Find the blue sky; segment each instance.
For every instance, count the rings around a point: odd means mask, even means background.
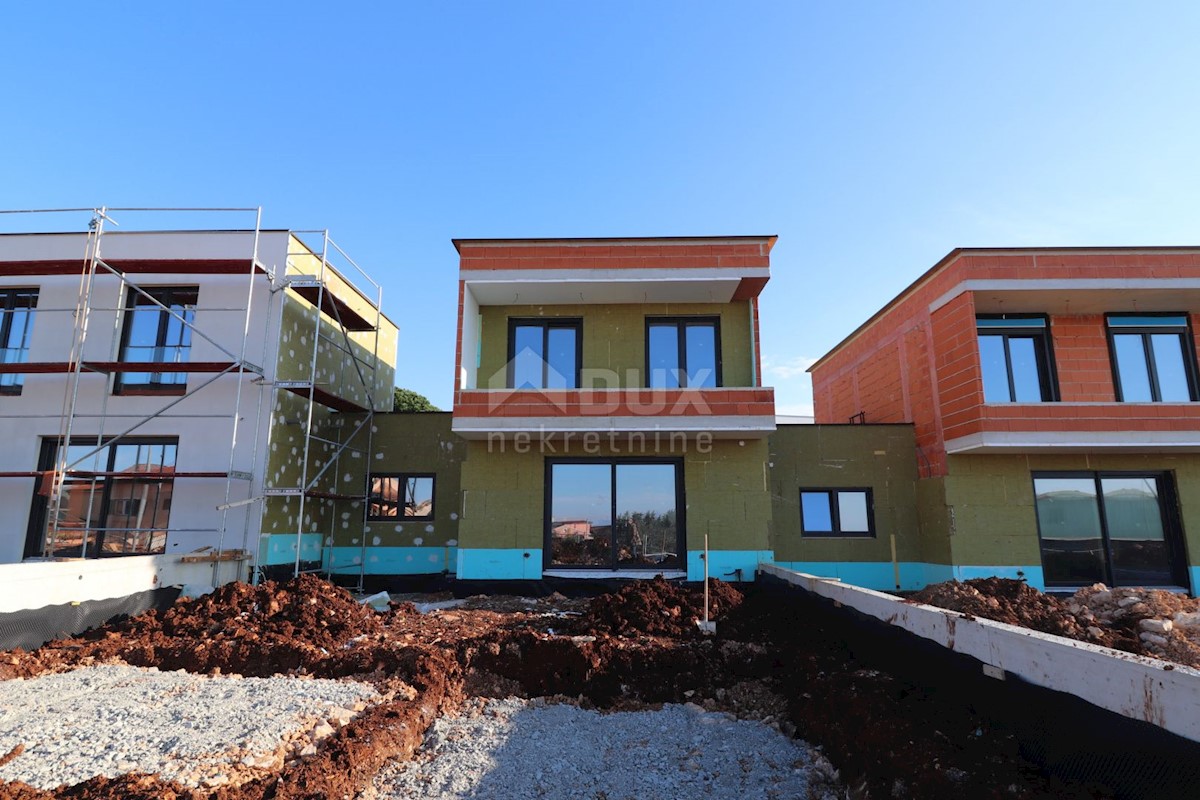
[[[324,228],[383,284],[386,311],[401,324],[401,382],[448,408],[452,389],[456,259],[451,237],[779,234],[771,280],[762,299],[764,360],[782,412],[804,412],[811,399],[805,367],[954,246],[1199,244],[1197,191],[1200,186],[1200,53],[1194,45],[1200,5],[1095,2],[913,3],[257,3],[16,4],[5,9],[5,121],[0,127],[0,207],[262,205],[268,227]]]

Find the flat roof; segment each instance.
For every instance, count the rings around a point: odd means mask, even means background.
[[[768,248],[773,247],[778,238],[778,235],[735,235],[731,236],[658,236],[636,237],[581,237],[485,238],[455,238],[451,240],[456,250],[461,253],[461,245],[482,246],[510,246],[517,243],[532,246],[550,246],[600,244],[616,245],[627,244],[633,245],[652,243],[734,243],[767,242]]]
[[[955,260],[964,255],[1029,255],[1076,254],[1149,253],[1164,252],[1200,253],[1200,246],[1123,246],[1101,247],[1077,246],[1061,246],[1057,247],[956,247],[917,278],[817,360],[805,371],[811,373],[828,359],[883,317],[893,308]]]

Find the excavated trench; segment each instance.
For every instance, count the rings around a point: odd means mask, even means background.
[[[517,605],[516,612],[484,601],[422,615],[406,603],[379,614],[357,603],[342,590],[309,576],[285,585],[227,586],[199,600],[182,602],[164,612],[153,612],[30,652],[0,654],[0,679],[31,676],[113,661],[193,672],[261,676],[295,674],[369,681],[384,697],[320,743],[316,753],[240,785],[197,790],[145,774],[99,777],[47,792],[17,782],[0,784],[0,798],[210,798],[214,800],[357,797],[387,763],[411,758],[434,719],[457,709],[468,696],[554,697],[588,707],[628,710],[668,703],[690,703],[764,722],[822,748],[855,798],[1103,798],[1103,790],[1049,778],[1022,757],[1016,737],[958,696],[890,673],[847,646],[839,618],[815,606],[753,589],[745,596],[723,584],[713,592],[718,635],[704,638],[694,624],[700,608],[699,593],[661,581],[642,581],[589,602],[552,598]]]

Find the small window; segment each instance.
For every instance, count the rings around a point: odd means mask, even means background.
[[[25,363],[28,359],[31,333],[38,295],[37,290],[0,290],[0,363],[7,364]],[[0,394],[20,394],[23,386],[23,373],[0,373]]]
[[[850,537],[873,537],[875,533],[873,518],[873,504],[871,488],[855,489],[801,489],[800,494],[801,528],[803,536]]]
[[[432,519],[434,514],[434,475],[397,474],[387,475],[371,474],[370,482],[368,517],[372,520],[423,519]]]
[[[1055,401],[1057,394],[1050,351],[1047,318],[1042,316],[981,316],[976,318],[985,403]]]
[[[579,380],[581,353],[581,321],[577,319],[513,319],[509,319],[508,378],[509,389],[579,389]]]
[[[689,318],[647,318],[646,353],[647,384],[648,388],[714,388],[722,385],[720,351],[719,318],[711,317]]]
[[[116,387],[117,392],[146,392],[183,394],[186,389],[187,372],[164,372],[161,365],[187,363],[190,358],[190,350],[198,293],[198,287],[153,287],[143,290],[133,289],[129,292],[122,336],[119,361],[159,365],[154,371],[118,373]]]
[[[1189,402],[1197,399],[1194,348],[1186,315],[1124,315],[1112,314],[1107,316],[1107,323],[1117,400],[1123,402]]]

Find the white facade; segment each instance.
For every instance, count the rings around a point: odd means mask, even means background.
[[[120,435],[178,438],[177,461],[166,546],[168,556],[218,544],[224,512],[224,548],[254,549],[258,541],[260,510],[255,501],[220,512],[218,506],[259,496],[268,448],[272,396],[249,370],[239,379],[236,367],[230,374],[187,373],[187,395],[159,394],[145,396],[113,394],[114,375],[81,370],[73,403],[74,376],[67,370],[25,373],[20,395],[0,394],[0,474],[37,470],[43,441],[57,441],[66,433],[69,408],[71,442]],[[278,294],[271,291],[271,273],[282,275],[294,240],[286,231],[259,234],[258,261],[265,269],[250,275],[256,235],[251,232],[104,233],[99,257],[112,264],[163,260],[163,271],[128,273],[127,281],[99,267],[92,285],[83,363],[120,361],[121,329],[129,287],[194,286],[198,291],[189,362],[246,362],[260,367],[267,386],[273,379],[279,344]],[[70,360],[85,266],[86,236],[82,234],[13,234],[0,236],[0,289],[37,289],[37,303],[26,362],[62,364]],[[17,562],[23,557],[38,478],[0,477],[0,562]],[[79,265],[74,274],[38,274],[37,263],[73,262]],[[242,262],[241,274],[216,274],[198,262]],[[184,477],[195,472],[228,474],[232,470],[241,477]],[[84,470],[105,469],[88,461],[75,467]]]

